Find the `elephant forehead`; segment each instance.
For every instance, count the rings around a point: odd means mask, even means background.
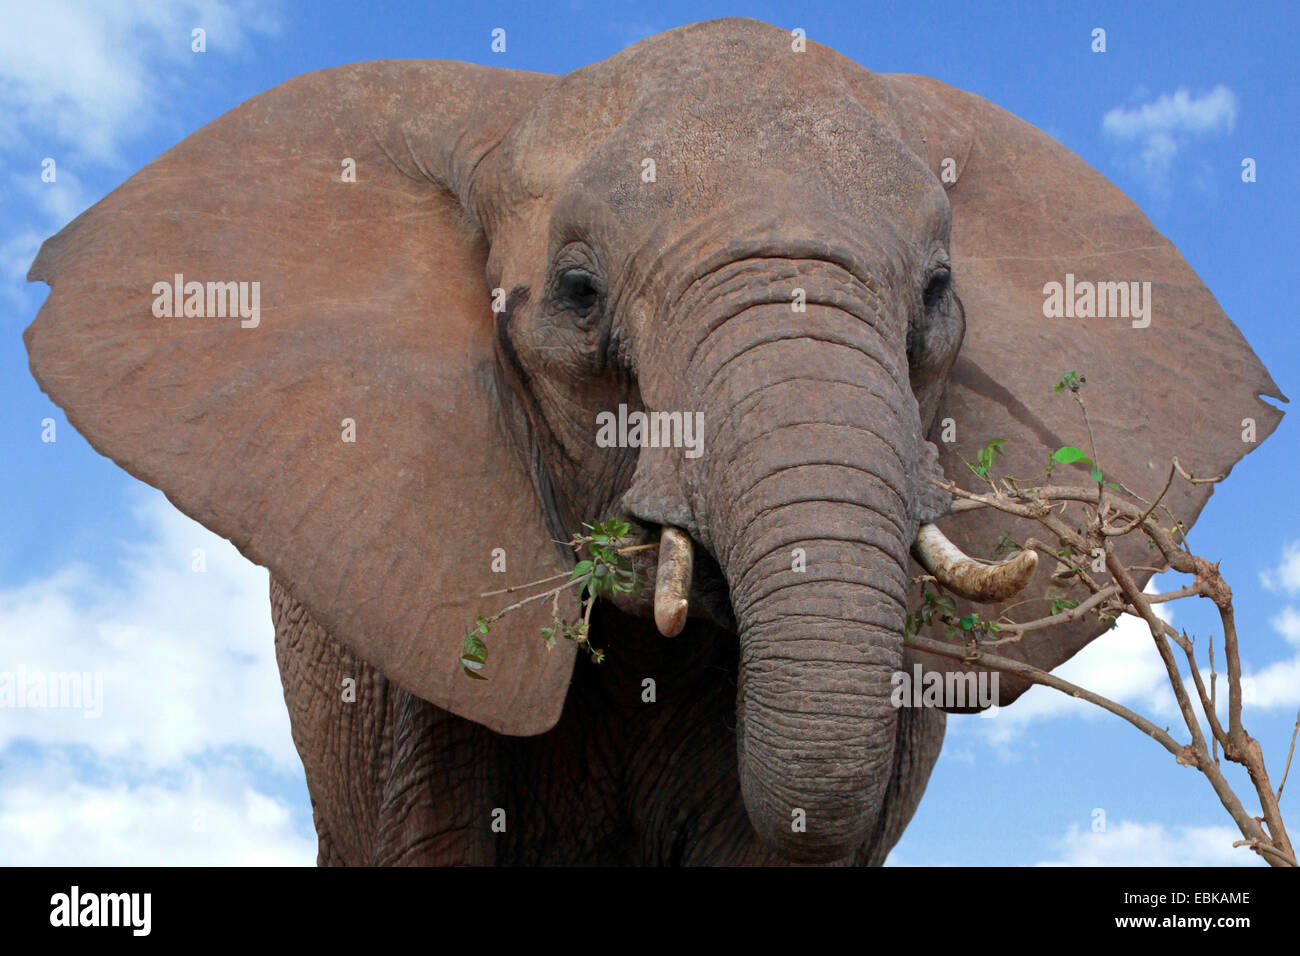
[[[663,106],[655,103],[642,107],[571,171],[570,179],[558,189],[561,203],[570,196],[600,197],[624,215],[657,210],[715,210],[731,206],[767,206],[770,210],[787,209],[794,218],[827,211],[869,216],[888,209],[894,222],[930,218],[948,206],[942,188],[927,166],[875,118],[847,99],[828,110],[797,99],[776,110],[768,103],[753,104],[753,98],[734,100],[730,107],[717,103]]]
[[[925,152],[901,117],[890,89],[873,74],[825,47],[810,42],[797,53],[786,31],[750,20],[721,20],[692,25],[648,39],[608,59],[557,79],[512,133],[503,149],[525,194],[543,197],[567,190],[615,198],[628,210],[679,203],[689,198],[714,205],[732,195],[801,195],[819,191],[839,207],[855,201],[877,206],[883,200],[922,211],[944,205],[942,190],[920,157]],[[662,188],[640,189],[653,182]]]

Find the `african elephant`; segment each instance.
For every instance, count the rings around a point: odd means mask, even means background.
[[[1152,497],[1173,454],[1199,474],[1227,471],[1244,453],[1242,418],[1267,437],[1280,419],[1269,374],[1180,254],[1112,184],[1054,140],[977,96],[916,75],[876,75],[824,47],[755,21],[728,19],[675,28],[562,78],[448,61],[369,61],[301,76],[252,99],[181,142],[45,243],[29,275],[53,288],[26,337],[34,375],[92,445],[269,570],[277,652],[296,745],[305,766],[324,863],[881,863],[912,816],[943,742],[944,711],[891,706],[891,674],[978,666],[915,653],[903,641],[925,545],[991,556],[1007,523],[978,510],[954,514],[942,482],[992,436],[1004,437],[1008,473],[1038,473],[1053,450],[1078,439],[1077,409],[1052,388],[1066,370],[1086,371],[1098,452],[1126,487]],[[661,594],[660,629],[680,635],[660,635],[646,601],[600,602],[591,627],[609,658],[601,665],[538,636],[553,609],[534,603],[494,624],[482,682],[459,666],[466,625],[501,607],[482,593],[567,572],[575,556],[559,545],[584,524],[617,515],[694,559],[689,581]],[[993,566],[960,556],[947,584],[996,607],[1060,592],[1025,551]],[[1147,319],[1045,315],[1044,286],[1067,281],[1150,282]],[[598,442],[595,421],[618,408],[701,415],[703,444],[695,449]],[[1083,619],[1005,652],[1046,669],[1063,663],[1106,627]],[[1201,511],[1209,487],[1180,485],[1166,501],[1189,522]],[[1010,705],[1026,685],[1002,680],[998,703]]]

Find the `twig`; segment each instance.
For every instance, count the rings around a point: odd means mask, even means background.
[[[583,583],[581,579],[574,579],[551,590],[533,595],[505,608],[485,620],[488,624],[494,622],[508,613],[535,601],[541,600],[554,595],[558,597],[558,594],[576,585]]]
[[[1195,766],[1208,776],[1221,801],[1247,840],[1235,845],[1248,845],[1275,865],[1297,866],[1294,856],[1276,848],[1256,819],[1248,814],[1213,764],[1202,761],[1193,747],[1179,744],[1165,729],[1118,703],[1026,663],[985,653],[966,645],[949,643],[913,635],[906,641],[909,647],[955,659],[978,663],[988,668],[1022,677],[1034,683],[1054,688],[1073,697],[1090,702],[1130,723],[1162,746],[1181,764]]]
[[[1199,595],[1199,590],[1194,584],[1174,591],[1167,592],[1156,594],[1144,594],[1148,603],[1153,604],[1163,603],[1188,597]]]
[[[1214,477],[1204,478],[1196,478],[1184,470],[1177,457],[1172,458],[1173,465],[1181,476],[1191,484],[1209,484],[1221,482],[1225,479],[1226,475],[1219,475]]]
[[[1217,715],[1217,674],[1215,668],[1214,645],[1214,636],[1211,632],[1208,641],[1208,652],[1211,676],[1210,691],[1210,713]],[[1217,765],[1219,762],[1218,750],[1219,746],[1219,736],[1216,732],[1212,740],[1213,757]]]
[[[480,593],[479,597],[481,598],[511,593],[529,588],[563,578],[568,577],[570,573],[566,571],[541,579],[531,582],[512,586],[502,589]]]
[[[1145,512],[1125,527],[1118,529],[1103,528],[1101,533],[1109,535],[1126,535],[1142,525],[1154,511],[1170,488],[1177,469],[1177,459],[1175,458],[1163,488]]]
[[[1009,630],[1021,633],[1025,633],[1046,628],[1079,619],[1096,608],[1107,600],[1118,595],[1119,587],[1112,585],[1102,589],[1075,607],[1067,609],[1050,616],[1034,620],[1023,624],[1010,622]]]
[[[1052,577],[1061,582],[1077,579],[1092,596],[1059,614],[1020,624],[1008,619],[1005,613],[1028,602],[1023,601],[1005,610],[999,622],[1008,635],[1000,640],[953,644],[910,635],[909,646],[1010,673],[1088,701],[1132,723],[1184,763],[1200,769],[1245,838],[1234,845],[1249,847],[1272,865],[1296,866],[1296,859],[1278,807],[1300,731],[1298,714],[1281,786],[1273,793],[1258,742],[1247,734],[1242,723],[1241,663],[1231,593],[1217,566],[1191,553],[1185,528],[1163,504],[1176,475],[1194,485],[1217,483],[1223,476],[1196,478],[1175,457],[1160,493],[1151,503],[1125,486],[1120,488],[1141,505],[1108,495],[1105,488],[1044,486],[1022,489],[1009,479],[990,483],[992,494],[971,492],[946,481],[939,483],[953,495],[953,512],[987,508],[1039,522],[1056,536],[1062,549],[1054,551],[1035,541],[1035,549],[1063,565]],[[1024,634],[1073,621],[1102,610],[1134,614],[1146,622],[1192,741],[1180,746],[1167,732],[1123,706],[1024,663],[987,653],[995,644],[1020,640]],[[1228,726],[1225,730],[1217,714],[1217,670],[1212,637],[1210,641],[1210,688],[1206,689],[1191,640],[1155,614],[1154,606],[1194,595],[1214,601],[1223,627],[1229,692]],[[1138,530],[1158,549],[1166,566],[1140,568],[1154,573],[1169,570],[1194,575],[1194,584],[1159,594],[1144,594],[1133,579],[1134,567],[1122,564],[1109,542]],[[1221,773],[1219,751],[1222,744],[1224,757],[1245,767],[1256,790],[1263,817],[1250,816]],[[1209,726],[1208,745],[1170,645],[1177,645],[1186,655],[1196,696]],[[1101,548],[1113,584],[1102,585],[1086,572],[1086,556]],[[1087,426],[1094,466],[1097,452],[1086,405],[1074,392]],[[1085,511],[1068,524],[1064,517],[1072,502]],[[1167,529],[1155,517],[1158,508],[1170,521]]]
[[[1280,803],[1280,798],[1288,775],[1295,749],[1295,745],[1297,736],[1297,731],[1300,731],[1300,711],[1298,711],[1296,724],[1293,731],[1286,765],[1282,779],[1277,791],[1277,799]]]
[[[908,647],[955,659],[975,662],[998,671],[1022,677],[1032,682],[1054,688],[1073,697],[1088,701],[1129,722],[1156,741],[1182,762],[1186,762],[1186,747],[1173,739],[1168,732],[1144,717],[1118,703],[1024,662],[985,653],[968,645],[951,643],[913,635],[908,638]]]

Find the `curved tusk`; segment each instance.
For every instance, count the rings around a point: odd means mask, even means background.
[[[666,525],[662,527],[654,599],[654,617],[656,625],[661,634],[667,637],[677,636],[683,630],[687,618],[693,567],[693,544],[688,534],[677,528]]]
[[[933,524],[927,523],[920,526],[913,547],[913,552],[921,566],[946,588],[966,599],[982,603],[994,603],[1006,600],[1021,591],[1034,575],[1037,565],[1037,553],[1031,550],[1024,550],[997,563],[990,564],[968,557]]]

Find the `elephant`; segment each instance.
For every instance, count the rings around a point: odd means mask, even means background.
[[[1152,499],[1174,455],[1195,474],[1223,474],[1254,446],[1241,438],[1246,417],[1262,441],[1280,422],[1278,386],[1191,267],[1122,192],[1056,140],[978,96],[922,76],[875,74],[824,46],[752,19],[718,19],[672,29],[562,77],[442,60],[367,61],[302,75],[247,101],[167,151],[44,244],[28,275],[52,288],[25,338],[34,377],[90,444],[270,571],[275,644],[295,744],[304,764],[323,864],[882,864],[912,818],[941,748],[947,713],[972,706],[894,707],[896,673],[989,674],[987,668],[909,648],[904,625],[928,571],[965,610],[1074,594],[1030,549],[993,562],[1000,534],[1025,541],[1023,519],[952,507],[951,485],[986,441],[1001,437],[1007,474],[1036,475],[1054,450],[1080,440],[1077,408],[1052,387],[1070,369],[1086,375],[1095,449],[1118,485]],[[477,681],[461,665],[467,627],[500,609],[504,587],[573,573],[572,534],[613,516],[628,521],[656,591],[595,602],[589,627],[604,662],[539,636],[552,616],[577,610],[572,589],[493,622]],[[1050,314],[1046,288],[1078,281],[1149,290],[1142,315]],[[698,442],[597,441],[597,423],[614,412],[680,414],[703,425]],[[1046,671],[1066,661],[1108,627],[1084,617],[1001,651]],[[1178,483],[1164,501],[1188,525],[1209,499],[1210,485]],[[1009,707],[1030,684],[1002,675],[995,703]]]

